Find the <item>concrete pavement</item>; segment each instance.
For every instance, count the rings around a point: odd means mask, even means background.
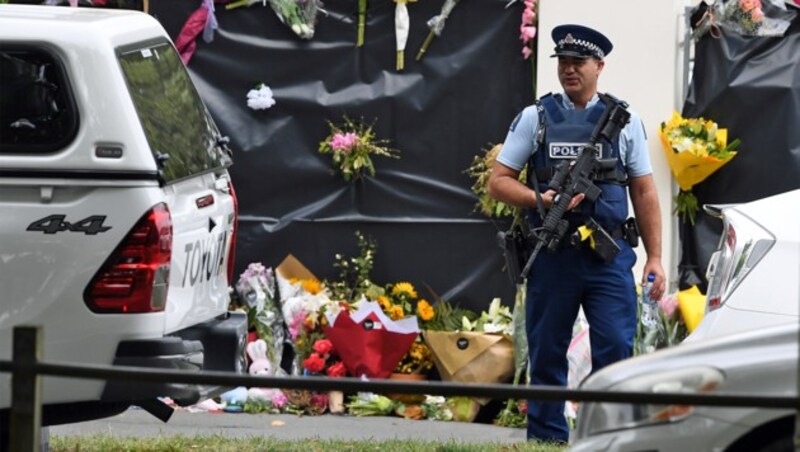
[[[340,415],[306,416],[234,413],[190,413],[186,411],[176,411],[168,423],[162,422],[141,409],[133,408],[117,416],[101,420],[49,427],[50,436],[83,436],[99,434],[109,434],[116,437],[147,437],[161,435],[201,436],[218,434],[233,438],[244,438],[254,436],[270,436],[277,439],[374,440],[411,439],[426,441],[455,441],[467,443],[525,443],[525,430],[500,427],[488,424],[421,420],[417,421],[388,416],[359,417]]]

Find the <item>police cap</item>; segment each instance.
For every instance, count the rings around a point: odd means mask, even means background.
[[[552,39],[556,45],[555,52],[551,57],[564,56],[582,58],[594,57],[601,60],[612,51],[613,46],[609,39],[601,33],[593,29],[584,26],[571,24],[556,26],[552,32]]]

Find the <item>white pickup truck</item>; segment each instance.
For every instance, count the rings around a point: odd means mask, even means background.
[[[229,149],[205,107],[166,32],[156,20],[141,12],[30,5],[0,5],[0,360],[11,359],[13,328],[18,325],[42,325],[45,361],[243,372],[246,316],[227,312],[237,220],[236,199],[227,170],[232,162]],[[46,377],[43,382],[43,423],[47,425],[110,416],[136,404],[166,420],[171,411],[157,398],[168,397],[183,405],[194,403],[215,389],[165,383],[140,384]],[[10,376],[0,373],[0,438],[7,438]]]

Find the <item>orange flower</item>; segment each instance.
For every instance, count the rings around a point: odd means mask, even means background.
[[[312,278],[304,279],[303,278],[302,283],[303,289],[307,292],[313,295],[316,295],[321,292],[322,286],[320,282],[316,279]]]
[[[405,314],[402,307],[397,305],[391,305],[388,311],[389,317],[393,320],[397,320],[402,319],[405,315]]]
[[[417,305],[417,314],[423,321],[427,321],[432,320],[435,314],[435,311],[428,301],[424,299],[420,299]]]
[[[388,311],[391,306],[391,303],[388,297],[382,295],[378,297],[377,298],[376,302],[377,301],[383,310]]]

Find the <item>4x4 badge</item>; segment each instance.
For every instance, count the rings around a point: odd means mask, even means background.
[[[66,215],[51,215],[39,220],[34,221],[27,227],[26,231],[42,232],[46,234],[53,234],[64,231],[82,232],[88,235],[92,235],[109,230],[112,227],[102,226],[107,216],[94,215],[72,223],[65,221]]]

